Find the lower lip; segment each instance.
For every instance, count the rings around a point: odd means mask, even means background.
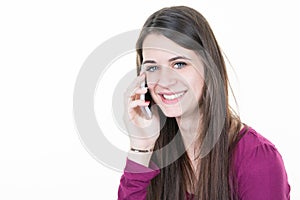
[[[184,92],[184,94],[177,98],[171,100],[167,99],[164,98],[163,95],[160,95],[161,98],[163,103],[168,104],[174,104],[179,102],[181,98],[186,94]]]

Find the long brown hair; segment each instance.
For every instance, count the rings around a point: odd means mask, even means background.
[[[143,42],[146,36],[151,33],[161,34],[183,47],[197,52],[205,61],[205,83],[203,87],[203,93],[199,103],[202,113],[202,128],[199,132],[198,141],[203,141],[208,135],[211,139],[205,142],[213,148],[206,155],[201,157],[200,167],[199,165],[200,173],[195,178],[189,157],[185,152],[181,154],[179,150],[185,148],[183,143],[181,137],[174,137],[181,133],[175,118],[168,118],[161,130],[155,145],[156,150],[166,146],[175,138],[176,149],[153,154],[152,161],[159,163],[167,163],[170,157],[180,155],[175,161],[162,168],[160,174],[153,179],[148,188],[147,199],[152,200],[181,200],[186,198],[186,193],[189,187],[194,188],[194,199],[207,199],[211,200],[236,199],[235,184],[231,160],[232,150],[237,142],[241,124],[239,117],[232,110],[228,102],[228,91],[229,83],[225,63],[221,51],[213,33],[206,19],[197,11],[191,8],[183,6],[176,6],[174,7],[164,8],[154,13],[146,20],[136,45],[137,55],[137,66],[141,65],[143,60],[142,51]],[[220,135],[214,127],[221,121],[223,121],[220,128]],[[172,31],[184,36],[178,39],[178,34],[173,34]],[[216,77],[213,71],[217,71],[220,76]],[[139,66],[136,72],[140,72]],[[159,115],[163,115],[161,111]],[[199,146],[199,149],[204,147]],[[190,40],[194,42],[187,42]]]

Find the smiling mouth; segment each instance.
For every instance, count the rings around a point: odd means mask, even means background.
[[[183,92],[168,94],[158,94],[160,95],[163,102],[169,104],[177,103],[182,96],[186,93],[184,90]]]

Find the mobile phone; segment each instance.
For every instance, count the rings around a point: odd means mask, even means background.
[[[152,117],[152,113],[149,107],[147,106],[140,106],[142,112],[146,117],[146,119],[151,119]],[[140,100],[146,100],[146,95],[148,94],[147,92],[145,96],[145,94],[141,94],[140,96]],[[146,80],[144,80],[141,84],[141,88],[145,88],[146,86]]]

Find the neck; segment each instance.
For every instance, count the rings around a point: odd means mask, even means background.
[[[198,112],[195,112],[195,113],[183,116],[177,117],[176,120],[181,133],[186,150],[189,157],[191,161],[195,160],[199,152],[196,151],[200,149],[201,148],[196,148],[200,145],[198,140],[199,138],[199,132],[201,131],[202,113],[200,117]]]
[[[192,170],[191,174],[193,177],[193,182],[197,183],[198,179],[198,176],[200,172],[200,163],[201,161],[198,156],[200,152],[199,153],[200,148],[199,139],[199,134],[201,131],[202,127],[202,113],[200,117],[198,112],[196,116],[196,114],[185,116],[181,116],[177,118],[176,119],[178,126],[180,130],[183,141],[186,151],[188,157],[190,161],[190,166]],[[195,185],[193,183],[187,182],[187,191],[191,194],[195,193],[195,191],[196,191],[194,187]]]

